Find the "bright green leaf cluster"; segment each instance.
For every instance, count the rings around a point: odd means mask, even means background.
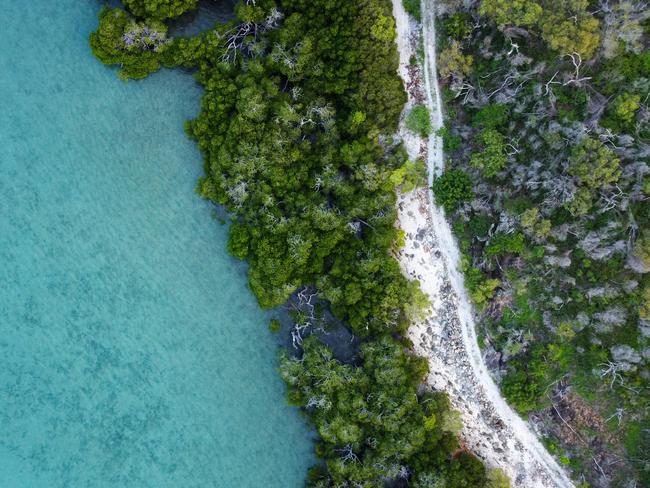
[[[124,3],[130,12],[138,17],[143,18],[167,19],[180,16],[180,15],[197,7],[198,0],[124,0]]]
[[[446,211],[450,212],[456,209],[460,203],[471,200],[473,196],[472,185],[471,181],[468,175],[461,170],[447,170],[439,177],[434,180],[432,188],[434,193],[437,204],[445,208]]]
[[[501,133],[493,129],[485,129],[479,134],[478,139],[481,147],[472,155],[470,163],[473,167],[480,169],[487,178],[492,177],[504,169],[507,163],[507,157],[505,151],[505,138]]]

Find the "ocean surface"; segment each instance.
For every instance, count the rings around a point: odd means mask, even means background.
[[[211,217],[213,209],[193,192],[202,168],[201,155],[183,131],[183,122],[198,113],[201,91],[189,73],[166,70],[140,82],[120,82],[114,71],[93,59],[86,38],[96,26],[100,2],[93,0],[0,0],[3,21],[0,30],[0,488],[167,487],[289,488],[302,486],[306,469],[312,462],[310,439],[312,435],[298,411],[285,405],[284,387],[276,372],[277,342],[267,327],[269,314],[260,310],[246,285],[246,267],[225,254],[227,228]]]

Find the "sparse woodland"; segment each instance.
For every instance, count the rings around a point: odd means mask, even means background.
[[[500,0],[466,1],[439,1],[439,74],[446,106],[446,127],[442,130],[448,171],[433,183],[436,200],[446,209],[462,248],[466,283],[480,318],[481,345],[508,401],[547,434],[547,446],[588,486],[636,487],[650,486],[650,393],[650,108],[650,52],[648,48],[650,10],[645,2],[629,0]]]
[[[407,161],[404,151],[393,137],[406,96],[398,76],[394,26],[390,0],[246,0],[236,4],[236,21],[217,26],[194,38],[168,38],[165,21],[197,6],[194,0],[128,0],[125,9],[103,9],[98,30],[89,37],[94,54],[104,63],[117,65],[122,78],[142,78],[164,66],[192,68],[205,90],[199,117],[187,123],[187,134],[196,140],[205,158],[205,174],[196,189],[201,196],[226,207],[232,217],[228,251],[249,263],[249,285],[263,307],[273,307],[292,302],[296,321],[292,331],[293,348],[280,359],[280,373],[287,384],[290,403],[302,408],[318,432],[316,452],[321,461],[307,474],[308,487],[508,487],[508,481],[497,471],[488,471],[480,461],[458,447],[459,420],[444,394],[429,391],[421,385],[427,370],[427,361],[413,355],[402,334],[424,300],[417,286],[403,277],[393,255],[403,237],[395,225],[396,189],[407,190],[424,182],[421,163]],[[327,328],[323,317],[330,315],[345,324],[361,343],[353,357],[337,357],[313,330]],[[464,186],[455,200],[470,198]]]

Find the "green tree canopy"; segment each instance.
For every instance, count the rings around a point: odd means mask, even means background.
[[[473,197],[472,184],[468,175],[461,170],[449,170],[444,172],[441,176],[435,179],[432,187],[437,203],[443,207],[448,212],[455,210],[462,202],[470,201]]]
[[[493,129],[485,129],[479,133],[477,138],[480,146],[478,150],[473,153],[471,159],[470,164],[476,168],[481,170],[486,177],[492,177],[504,169],[507,163],[507,157],[505,151],[505,138],[501,133]]]
[[[124,0],[124,3],[130,12],[136,16],[142,18],[166,19],[176,17],[188,11],[195,9],[199,0]]]
[[[617,181],[620,175],[620,161],[615,155],[612,150],[599,141],[590,137],[586,137],[573,148],[571,152],[568,172],[577,178],[580,184],[589,189],[595,189],[605,187]]]

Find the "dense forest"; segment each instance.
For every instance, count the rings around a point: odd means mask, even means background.
[[[439,2],[439,72],[446,108],[446,125],[442,130],[448,170],[433,183],[437,201],[446,208],[463,251],[466,283],[479,316],[482,347],[508,401],[547,435],[547,447],[591,486],[650,487],[650,422],[648,417],[650,376],[650,109],[650,53],[648,49],[650,11],[646,3],[629,0],[446,0]],[[411,12],[418,16],[418,3],[412,1]]]
[[[394,255],[403,237],[395,225],[396,190],[411,188],[424,180],[417,164],[407,160],[403,148],[393,138],[406,97],[397,69],[394,23],[390,0],[240,0],[235,7],[236,19],[191,38],[169,38],[168,21],[196,7],[196,0],[125,0],[125,9],[107,8],[101,11],[99,29],[89,37],[94,54],[104,63],[118,65],[120,78],[142,78],[162,67],[191,69],[204,90],[200,116],[186,124],[187,133],[197,142],[205,158],[205,176],[197,183],[200,195],[226,208],[232,217],[228,251],[249,262],[249,286],[264,308],[292,302],[295,310],[293,344],[281,358],[279,372],[288,385],[288,401],[304,411],[317,430],[316,452],[321,461],[306,475],[308,487],[508,487],[508,482],[499,471],[488,471],[481,462],[458,445],[459,420],[444,394],[423,387],[427,361],[412,354],[403,334],[411,317],[418,315],[424,294],[403,276]],[[338,357],[317,332],[327,326],[325,316],[345,325],[358,339],[355,354]]]

